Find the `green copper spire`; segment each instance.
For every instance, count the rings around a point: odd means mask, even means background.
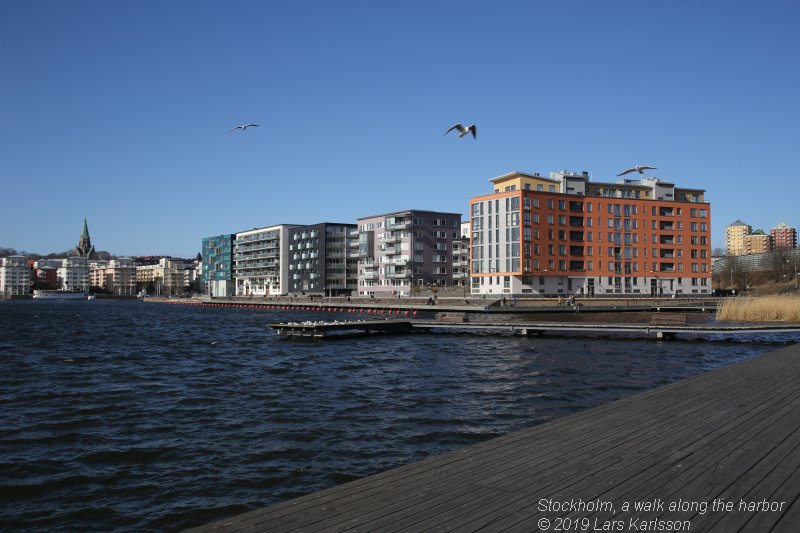
[[[86,216],[84,219],[84,223],[82,232],[81,236],[87,239],[89,238],[89,234],[87,221]]]

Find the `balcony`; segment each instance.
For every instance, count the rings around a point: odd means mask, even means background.
[[[584,236],[583,232],[577,231],[571,231],[570,234],[570,241],[573,242],[584,242]]]
[[[571,256],[577,256],[581,257],[584,256],[584,248],[581,246],[570,246],[569,252]]]
[[[670,216],[668,217],[674,216],[674,212],[673,208],[669,208],[661,207],[659,210],[659,216]]]
[[[672,236],[666,235],[661,235],[659,239],[659,243],[663,245],[666,244],[674,244],[676,239]]]
[[[662,221],[660,222],[659,223],[659,230],[664,231],[674,231],[674,223],[671,221]]]
[[[385,224],[385,228],[389,230],[402,230],[411,228],[413,222],[409,220],[405,220],[403,221],[399,221],[392,224]]]
[[[378,278],[378,272],[376,271],[364,271],[359,277],[366,280],[374,280]]]
[[[583,212],[584,210],[584,206],[583,202],[580,202],[570,201],[569,206],[569,210],[572,212]]]
[[[388,279],[408,279],[412,276],[410,272],[396,272],[391,274],[387,274],[384,276]]]
[[[401,242],[401,238],[398,236],[393,236],[395,235],[388,236],[384,235],[384,237],[380,239],[380,242],[387,243],[397,243]]]
[[[381,251],[386,255],[397,255],[402,253],[402,251],[398,248],[388,248],[384,250]]]
[[[569,220],[569,223],[570,227],[584,227],[584,221],[583,217],[577,217],[571,216]]]
[[[582,261],[570,261],[569,268],[570,272],[583,272],[585,271],[584,262]]]

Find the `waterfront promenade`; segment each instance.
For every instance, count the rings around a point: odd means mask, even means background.
[[[636,531],[665,529],[729,532],[795,532],[800,521],[800,401],[796,385],[800,376],[800,344],[775,352],[465,448],[195,529],[199,531],[428,531],[525,531],[586,530]]]

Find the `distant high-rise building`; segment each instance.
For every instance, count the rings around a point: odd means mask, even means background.
[[[747,253],[745,247],[745,236],[752,234],[752,227],[739,220],[737,220],[725,227],[725,248],[727,256],[735,256],[744,255]]]
[[[797,247],[797,232],[795,228],[793,228],[782,222],[770,230],[774,250],[778,250],[793,249]]]
[[[74,252],[76,256],[83,257],[87,259],[97,259],[98,257],[94,247],[91,243],[86,218],[85,218],[82,232],[78,244],[75,248]]]

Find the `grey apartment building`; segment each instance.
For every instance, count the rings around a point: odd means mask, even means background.
[[[320,223],[290,229],[288,238],[289,242],[289,279],[288,292],[294,294],[315,294],[331,296],[348,295],[357,290],[359,235],[357,224],[333,223]]]
[[[453,285],[452,258],[453,240],[460,237],[461,214],[420,210],[408,210],[358,218],[359,245],[358,258],[358,295],[409,295],[414,286],[432,286],[449,287]]]

